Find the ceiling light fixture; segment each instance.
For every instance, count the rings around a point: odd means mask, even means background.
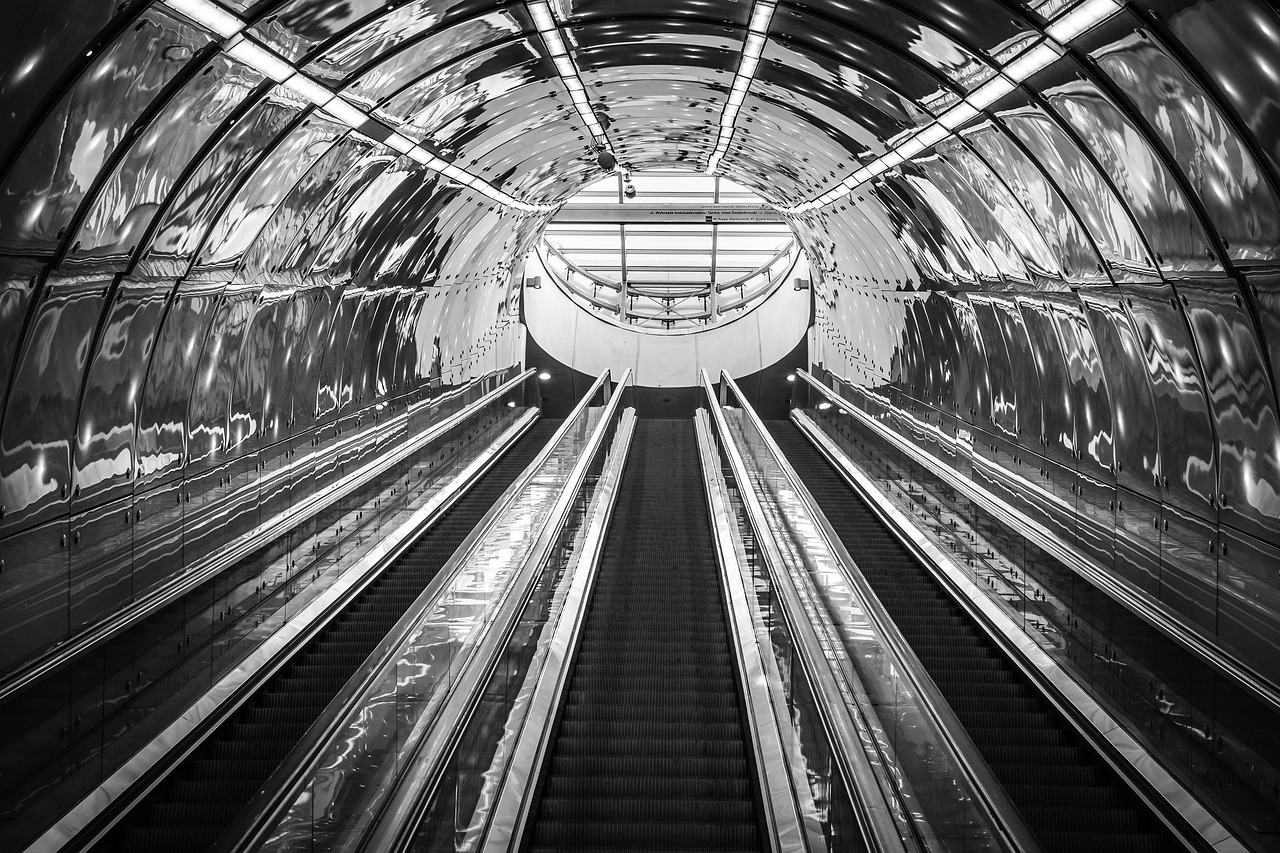
[[[1083,34],[1122,10],[1122,4],[1116,0],[1083,0],[1049,23],[1045,30],[1047,35],[1017,55],[988,80],[966,95],[961,101],[937,116],[934,122],[898,141],[892,150],[870,162],[835,187],[815,198],[789,208],[782,208],[782,212],[791,215],[806,213],[833,203],[887,170],[932,148],[978,117],[988,108],[1016,89],[1018,85],[1053,64],[1064,52],[1062,45]]]
[[[590,101],[576,64],[569,52],[553,12],[546,0],[526,0],[525,4],[557,72],[569,93],[571,101],[594,141],[594,147],[608,151],[613,156],[607,133]]]
[[[248,22],[210,0],[161,0],[165,5],[226,41],[223,52],[311,103],[326,116],[367,137],[382,140],[387,147],[414,160],[446,178],[475,191],[494,202],[527,213],[549,213],[557,209],[558,205],[526,202],[496,188],[482,179],[434,155],[384,122],[374,117],[307,75],[279,54],[251,39],[244,33]]]
[[[232,12],[205,0],[165,0],[165,5],[182,14],[195,23],[213,32],[225,40],[239,34],[248,24]]]
[[[709,175],[718,171],[723,157],[727,154],[735,129],[738,114],[752,84],[767,41],[768,32],[778,0],[755,0],[740,62],[719,121],[719,129],[716,144],[705,170]]]
[[[1065,44],[1119,12],[1122,8],[1121,4],[1115,0],[1084,0],[1053,21],[1046,29],[1047,35],[1060,43]]]

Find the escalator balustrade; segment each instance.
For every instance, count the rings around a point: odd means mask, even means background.
[[[114,853],[192,853],[209,849],[278,767],[335,696],[427,586],[481,519],[552,437],[562,422],[543,418],[534,424],[432,527],[304,649],[207,740],[94,849]]]
[[[791,421],[769,421],[767,427],[863,574],[1029,825],[1049,853],[1149,853],[1183,849],[1084,740],[898,540]]]

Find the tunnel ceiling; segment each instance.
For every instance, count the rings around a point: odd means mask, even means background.
[[[1280,17],[1261,0],[1148,0],[1126,4],[1048,0],[840,0],[778,3],[717,0],[476,2],[48,0],[10,8],[0,42],[0,103],[8,132],[0,142],[0,387],[4,397],[0,458],[4,479],[0,533],[194,469],[428,381],[473,376],[511,335],[514,274],[558,204],[603,175],[602,148],[629,170],[715,167],[789,213],[826,298],[839,283],[892,290],[1066,288],[1256,274],[1273,266],[1280,243]],[[337,352],[370,354],[333,368]],[[1098,9],[1096,26],[1075,25]]]

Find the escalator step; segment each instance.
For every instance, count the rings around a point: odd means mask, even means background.
[[[583,628],[528,831],[529,850],[761,850],[750,745],[745,739],[736,679],[698,467],[692,422],[643,421],[637,426]]]

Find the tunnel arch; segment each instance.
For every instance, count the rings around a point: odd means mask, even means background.
[[[78,613],[54,606],[134,545],[106,544],[84,556],[63,544],[82,519],[152,506],[176,488],[200,490],[284,463],[291,448],[382,410],[520,363],[519,272],[556,205],[601,175],[601,138],[627,168],[708,168],[759,2],[666,2],[658,12],[611,0],[559,0],[548,7],[588,103],[608,116],[597,139],[529,2],[309,0],[212,3],[244,32],[226,37],[191,17],[190,2],[52,2],[18,8],[1,38],[0,99],[10,133],[0,144],[0,541],[10,570],[0,577],[0,614],[29,606],[54,615],[24,650],[49,644],[143,592],[154,577],[111,583]],[[779,2],[719,168],[787,212],[811,265],[816,309],[809,347],[813,370],[909,435],[924,421],[1015,482],[1043,471],[1070,538],[1094,515],[1108,533],[1095,555],[1131,583],[1251,657],[1275,648],[1280,599],[1280,442],[1276,376],[1280,361],[1280,16],[1262,0],[1115,2],[1097,25],[1054,41],[1076,4],[987,0],[957,5],[936,0]],[[246,42],[286,63],[280,83],[237,53]],[[1146,529],[1166,530],[1153,565],[1130,555]],[[978,99],[972,115],[924,144],[941,118]],[[1023,77],[1011,70],[1047,43],[1052,57]],[[341,95],[345,108],[325,107],[300,80]],[[1231,557],[1204,544],[1232,541]]]

